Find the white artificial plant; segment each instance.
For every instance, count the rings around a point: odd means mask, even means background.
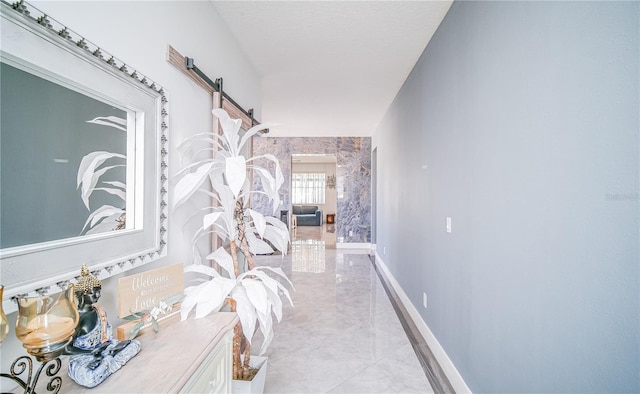
[[[273,326],[272,313],[279,322],[282,316],[282,293],[292,306],[289,290],[273,276],[280,278],[291,287],[291,283],[281,268],[254,265],[253,256],[257,254],[272,253],[277,249],[284,256],[288,250],[289,234],[286,225],[274,217],[261,214],[247,206],[251,194],[261,194],[268,198],[274,213],[279,204],[279,192],[284,180],[277,157],[269,154],[246,158],[240,153],[250,138],[267,127],[263,125],[252,127],[241,136],[241,119],[231,119],[223,109],[214,109],[213,113],[219,120],[223,134],[207,133],[197,134],[184,141],[179,147],[189,163],[178,174],[173,196],[175,208],[190,200],[196,192],[203,192],[212,197],[213,205],[205,207],[206,213],[192,240],[194,263],[185,267],[185,271],[203,275],[208,279],[185,289],[185,296],[181,306],[182,320],[186,319],[195,307],[195,317],[199,318],[218,310],[229,301],[231,309],[238,314],[246,344],[243,351],[244,358],[241,362],[240,356],[242,339],[237,331],[234,340],[234,379],[244,379],[249,368],[250,344],[258,326],[264,338],[260,354],[265,352],[273,337]],[[195,243],[202,237],[211,234],[217,234],[225,244],[205,257],[209,260],[214,261],[220,269],[202,263]],[[261,181],[262,190],[251,190],[250,172]],[[202,160],[194,159],[201,151],[214,152],[213,157]],[[206,145],[204,149],[194,151],[197,144]],[[263,162],[269,164],[268,168],[261,166]]]

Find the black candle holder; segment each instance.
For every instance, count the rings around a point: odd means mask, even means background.
[[[36,387],[42,372],[45,371],[46,376],[51,377],[46,387],[49,392],[59,393],[62,383],[62,378],[55,375],[60,371],[62,363],[59,357],[52,359],[47,359],[42,362],[34,375],[33,372],[34,363],[31,357],[27,356],[21,356],[12,363],[9,373],[0,373],[0,377],[9,379],[17,383],[23,389],[25,394],[32,394],[36,393]],[[26,380],[20,377],[26,372]]]

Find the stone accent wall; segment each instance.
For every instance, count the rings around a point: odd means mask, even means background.
[[[342,185],[343,189],[342,198],[337,198],[336,227],[336,238],[338,243],[366,243],[371,242],[371,137],[321,137],[317,138],[297,137],[253,137],[253,157],[269,153],[279,159],[285,181],[281,191],[281,203],[277,210],[275,215],[279,217],[279,210],[290,210],[291,154],[331,154],[337,156],[337,172],[338,186]],[[271,210],[264,199],[254,196],[252,203],[252,208],[264,214],[272,214]],[[254,184],[256,190],[260,186]]]

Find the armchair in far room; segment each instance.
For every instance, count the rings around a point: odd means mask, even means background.
[[[298,226],[321,226],[323,218],[322,211],[318,209],[318,206],[294,205],[292,207],[292,213],[296,218],[296,222]]]

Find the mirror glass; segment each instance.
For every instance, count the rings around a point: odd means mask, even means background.
[[[92,273],[100,279],[132,269],[166,255],[167,186],[167,100],[164,90],[148,77],[29,4],[20,2],[10,5],[1,1],[1,35],[0,50],[2,82],[0,90],[0,195],[2,207],[0,218],[0,276],[4,289],[3,308],[8,311],[16,310],[11,298],[16,295],[60,291],[79,273],[82,264],[87,264]]]
[[[135,133],[135,126],[127,131],[127,120],[134,117],[132,113],[23,70],[3,58],[0,67],[2,78],[0,90],[0,199],[2,206],[0,213],[0,245],[1,249],[64,239],[89,234],[133,228],[132,221],[126,222],[126,212],[130,212],[133,219],[134,204],[126,205],[127,183],[127,133]]]

